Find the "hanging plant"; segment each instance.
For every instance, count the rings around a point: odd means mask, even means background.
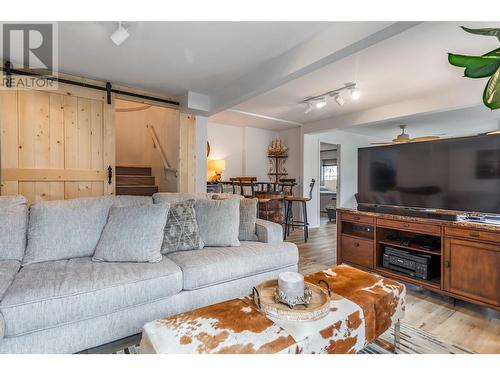
[[[455,66],[465,68],[464,75],[469,78],[481,78],[490,77],[483,92],[483,103],[489,108],[493,110],[500,108],[500,47],[481,56],[471,56],[448,53],[448,59],[449,63]],[[462,26],[463,30],[469,33],[487,36],[496,36],[500,43],[500,28],[494,28],[470,29]]]

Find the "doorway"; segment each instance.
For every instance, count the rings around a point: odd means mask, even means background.
[[[177,192],[179,188],[178,183],[179,145],[180,140],[179,121],[179,110],[121,99],[117,99],[115,105],[116,147],[116,195],[151,195],[157,192]]]
[[[319,203],[320,225],[324,225],[328,223],[336,223],[336,212],[339,190],[340,160],[339,155],[340,145],[326,142],[320,142],[320,152],[319,162],[320,169],[319,173],[320,179],[319,192],[320,198]]]

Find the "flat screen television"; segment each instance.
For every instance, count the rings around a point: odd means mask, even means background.
[[[362,148],[358,148],[358,203],[362,203],[436,209],[441,209],[500,214],[500,135],[482,135],[478,136],[447,139],[428,142],[421,142]]]

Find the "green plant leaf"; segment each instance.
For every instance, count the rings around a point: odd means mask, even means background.
[[[467,32],[472,34],[488,36],[496,36],[500,42],[500,29],[498,28],[489,28],[473,29],[462,26],[461,27],[462,29]]]
[[[500,68],[500,60],[489,63],[485,63],[484,65],[470,66],[465,69],[464,75],[469,78],[481,78],[488,77],[495,73],[498,68]],[[492,51],[482,56],[493,56],[500,55],[500,48]]]
[[[484,90],[483,95],[483,101],[485,105],[489,108],[493,110],[500,108],[500,67],[491,77],[488,82]]]
[[[454,54],[448,53],[448,59],[449,63],[455,66],[467,68],[468,67],[479,67],[488,64],[494,63],[500,61],[500,55],[497,54],[489,56],[473,56]]]

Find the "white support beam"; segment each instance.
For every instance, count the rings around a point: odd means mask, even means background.
[[[348,23],[339,23],[314,36],[313,38],[298,45],[279,56],[264,63],[255,69],[223,89],[211,94],[211,103],[210,116],[234,106],[257,95],[261,94],[311,72],[349,56],[411,28],[419,24],[421,22],[350,22]]]
[[[192,91],[188,91],[187,93],[180,98],[180,107],[183,112],[192,114],[197,115],[207,115],[210,111],[211,104],[211,100],[210,96]]]
[[[468,80],[464,79],[463,84],[440,91],[430,92],[424,96],[404,100],[386,105],[336,117],[329,118],[309,123],[303,125],[303,129],[304,133],[315,133],[361,125],[373,124],[393,120],[397,120],[405,117],[414,115],[435,113],[464,108],[468,108],[481,104],[482,100],[482,91],[484,88],[484,82],[480,80]]]

